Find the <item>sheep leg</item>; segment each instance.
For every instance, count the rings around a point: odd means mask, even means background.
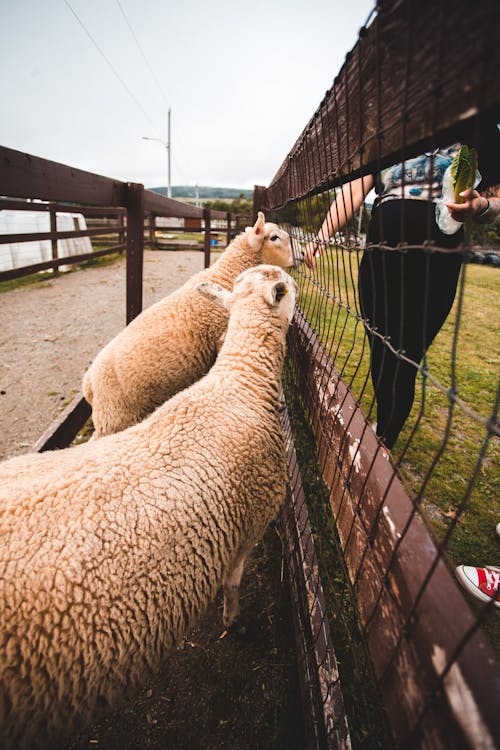
[[[230,628],[235,622],[240,612],[239,599],[239,589],[243,573],[246,560],[251,551],[253,545],[246,545],[239,550],[231,564],[225,577],[223,584],[223,597],[224,601],[223,610],[223,623],[225,628]]]

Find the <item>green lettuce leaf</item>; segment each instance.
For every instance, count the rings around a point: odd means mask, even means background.
[[[456,203],[461,203],[465,200],[459,195],[463,191],[472,188],[474,183],[477,169],[477,154],[476,149],[470,148],[466,145],[462,145],[452,162],[450,169],[454,194],[454,199]]]

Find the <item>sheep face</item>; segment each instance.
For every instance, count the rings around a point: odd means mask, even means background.
[[[218,284],[206,282],[198,285],[197,290],[202,294],[230,311],[235,301],[255,295],[263,299],[287,325],[292,321],[297,291],[297,285],[293,278],[286,273],[283,269],[275,265],[264,264],[248,269],[238,276],[235,282],[233,291],[229,292]]]
[[[259,211],[257,220],[253,226],[246,229],[248,242],[255,251],[260,253],[261,263],[287,268],[294,265],[294,260],[291,241],[288,233],[280,228],[274,223],[266,222],[263,213]]]
[[[291,242],[289,234],[279,228],[276,224],[270,223],[265,223],[264,241],[262,247],[262,263],[287,268],[293,266],[294,262]]]

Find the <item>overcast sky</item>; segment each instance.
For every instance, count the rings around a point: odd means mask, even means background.
[[[375,3],[371,0],[189,0],[0,0],[0,67],[1,93],[0,144],[11,148],[126,181],[140,182],[149,187],[166,184],[167,152],[160,142],[143,141],[143,135],[167,141],[167,110],[172,109],[172,183],[246,188],[268,184],[332,83]]]

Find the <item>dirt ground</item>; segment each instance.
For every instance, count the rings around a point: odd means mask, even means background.
[[[161,667],[157,679],[148,683],[136,698],[128,702],[112,716],[75,739],[66,750],[253,750],[301,750],[305,747],[294,643],[287,586],[282,580],[281,543],[276,529],[272,526],[249,560],[242,584],[242,620],[246,629],[246,634],[224,633],[221,622],[222,602],[220,594],[194,630],[188,634],[182,647],[173,653]]]
[[[220,595],[181,647],[160,666],[157,678],[146,683],[142,692],[114,714],[73,740],[66,750],[141,750],[149,747],[155,750],[299,750],[304,747],[302,720],[293,632],[279,529],[272,526],[250,560],[242,583],[242,616],[247,632],[223,635]],[[1,337],[0,412],[0,458],[26,452],[80,389],[82,374],[100,348],[125,324],[125,260],[121,259],[111,265],[75,272],[0,295]],[[144,307],[162,298],[203,267],[203,253],[191,251],[145,251]]]
[[[48,426],[80,390],[83,374],[97,353],[125,324],[125,258],[110,265],[89,268],[0,294],[0,414],[0,459],[28,451]],[[203,254],[195,251],[146,251],[144,267],[143,306],[148,306],[171,292],[203,267]]]

